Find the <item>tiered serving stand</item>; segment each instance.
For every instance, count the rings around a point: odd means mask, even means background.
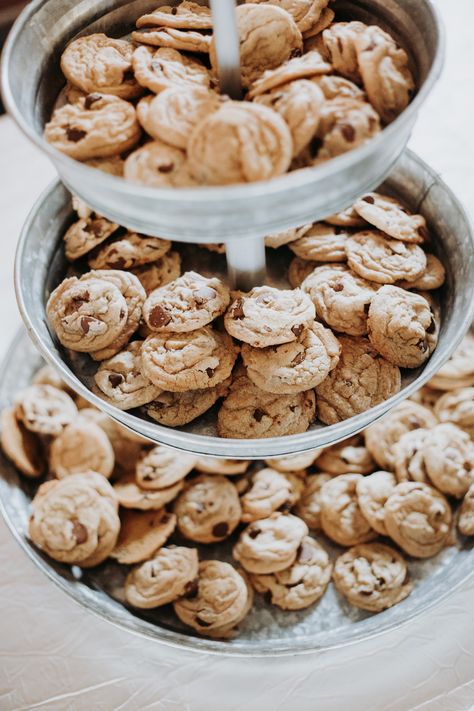
[[[53,160],[62,182],[52,185],[36,203],[23,229],[18,248],[15,273],[18,304],[27,329],[36,347],[75,391],[122,424],[153,441],[202,455],[252,459],[276,457],[332,444],[365,428],[429,379],[453,351],[469,327],[473,313],[474,268],[472,227],[461,205],[439,176],[411,152],[404,150],[420,108],[440,74],[444,52],[444,35],[436,10],[429,0],[335,0],[337,19],[358,19],[385,27],[408,52],[418,89],[409,107],[371,142],[322,166],[294,172],[268,182],[222,187],[183,189],[153,189],[137,185],[90,168],[56,151],[42,139],[43,127],[65,82],[59,68],[59,58],[66,43],[78,35],[102,32],[119,37],[129,34],[136,17],[160,5],[177,4],[176,0],[81,0],[36,0],[27,7],[15,25],[4,50],[2,77],[5,104],[21,128]],[[107,404],[86,387],[93,373],[88,357],[67,355],[49,329],[44,308],[46,298],[67,268],[61,248],[62,235],[72,218],[69,189],[105,217],[140,232],[187,243],[226,243],[227,267],[224,258],[195,248],[186,267],[227,276],[240,287],[248,288],[265,277],[263,236],[319,219],[345,208],[363,193],[384,183],[384,188],[426,216],[433,236],[433,247],[447,267],[447,280],[441,297],[442,320],[438,347],[426,365],[405,375],[401,392],[386,402],[340,424],[326,427],[315,425],[305,434],[260,440],[221,439],[216,436],[213,412],[184,428],[168,429]],[[180,631],[164,612],[132,613],[114,599],[121,573],[112,562],[98,572],[83,572],[45,560],[25,539],[24,530],[29,492],[19,486],[17,474],[5,463],[0,495],[8,524],[29,555],[54,581],[85,606],[121,626],[168,643],[208,651],[246,655],[297,653],[349,643],[397,626],[439,599],[466,576],[467,544],[441,559],[415,565],[420,584],[406,602],[373,618],[340,606],[331,592],[318,607],[302,616],[256,608],[238,639],[228,642],[200,639]],[[38,362],[21,336],[12,347],[3,368],[0,406],[10,400],[16,388],[26,385]],[[283,272],[277,258],[269,259],[266,280],[277,285]],[[216,23],[228,0],[212,0]]]

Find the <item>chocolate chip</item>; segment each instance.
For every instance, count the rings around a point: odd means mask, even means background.
[[[172,16],[173,15],[176,15],[177,13],[177,7],[173,7],[171,11]]]
[[[213,369],[209,367],[210,368],[206,368],[206,373],[210,379],[211,378],[212,378],[215,372],[215,369]]]
[[[135,78],[134,73],[130,68],[123,73],[122,83],[134,81]]]
[[[299,563],[308,563],[312,561],[314,552],[312,547],[308,543],[303,542],[299,548],[298,559]]]
[[[417,346],[423,354],[425,352],[428,350],[428,344],[426,340],[427,339],[422,339],[417,344]]]
[[[290,411],[294,413],[296,410],[297,409],[296,406],[291,406],[289,407]]]
[[[319,137],[315,136],[310,142],[309,144],[310,154],[312,157],[316,157],[322,145],[322,141]]]
[[[165,524],[169,521],[170,517],[169,514],[165,513],[162,517],[160,522],[161,524]]]
[[[367,195],[361,198],[364,202],[366,202],[370,204],[374,204],[375,202],[375,200],[371,195]]]
[[[114,260],[109,261],[109,265],[111,268],[120,269],[124,269],[125,265],[126,265],[126,261],[123,257],[119,256]]]
[[[86,231],[91,232],[97,237],[98,237],[102,236],[103,232],[103,226],[101,220],[93,220],[87,227]]]
[[[355,140],[356,134],[354,127],[351,124],[347,123],[343,123],[345,124],[340,124],[340,129],[343,136],[347,142],[352,142]]]
[[[435,332],[436,328],[436,324],[434,318],[431,318],[431,321],[427,329],[426,328],[426,333],[431,334],[432,334]]]
[[[153,328],[158,328],[166,325],[170,323],[171,319],[170,315],[166,311],[163,307],[158,305],[153,307],[149,315],[149,325]]]
[[[207,621],[203,619],[198,616],[196,616],[195,619],[196,622],[199,626],[204,627],[208,627],[212,625],[212,623]]]
[[[304,325],[300,324],[299,324],[292,327],[291,330],[296,337],[299,337],[303,331],[304,329]]]
[[[197,305],[203,304],[210,300],[215,299],[218,293],[213,289],[209,287],[203,287],[193,292],[193,297]]]
[[[331,287],[334,291],[339,292],[343,290],[344,289],[344,285],[340,282],[336,282],[332,284],[331,283]]]
[[[248,534],[251,539],[256,539],[256,538],[261,532],[262,531],[258,528],[250,528],[252,529],[248,529]]]
[[[213,526],[212,532],[214,536],[218,538],[222,538],[226,536],[228,534],[229,528],[228,523],[226,522],[219,522]]]
[[[243,308],[243,303],[244,303],[242,298],[238,298],[234,303],[232,309],[232,318],[235,320],[239,320],[244,318],[245,316]]]
[[[91,317],[84,316],[86,317],[82,317],[80,323],[82,330],[84,334],[88,334],[89,330],[89,324],[95,320]]]
[[[109,375],[108,379],[113,388],[117,387],[124,381],[124,377],[121,374],[113,373]]]
[[[172,162],[158,166],[157,170],[158,170],[159,173],[167,174],[172,172],[175,166],[173,162]]]
[[[305,356],[304,352],[300,352],[295,356],[291,362],[291,364],[295,366],[298,365],[304,361],[305,357]]]
[[[84,101],[84,105],[86,109],[90,109],[94,103],[102,99],[102,95],[98,93],[91,93],[86,96]]]
[[[203,513],[206,509],[206,508],[205,504],[201,502],[197,502],[195,506],[196,512],[199,513]]]
[[[370,303],[366,303],[365,305],[364,303],[364,310],[365,314],[369,315],[368,314],[370,309]]]
[[[73,522],[72,532],[76,540],[77,544],[81,544],[88,540],[88,533],[86,527],[77,520]]]
[[[262,419],[267,413],[259,408],[256,408],[253,414],[254,419],[258,422],[261,422]]]
[[[120,312],[119,318],[122,319],[125,317],[125,312],[122,308]]]
[[[191,599],[196,597],[198,593],[198,579],[194,579],[194,580],[188,582],[185,586],[184,593],[184,597],[188,599]]]
[[[66,127],[66,136],[69,141],[74,142],[78,142],[84,138],[87,134],[87,132],[83,130],[71,127]]]

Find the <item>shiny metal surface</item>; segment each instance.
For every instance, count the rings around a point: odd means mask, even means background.
[[[0,509],[14,537],[36,566],[75,601],[88,610],[123,629],[174,647],[201,652],[245,657],[295,655],[354,644],[399,628],[424,613],[447,597],[471,576],[474,566],[473,539],[461,539],[455,547],[448,548],[432,560],[409,560],[408,565],[414,585],[413,593],[403,602],[388,610],[374,615],[352,607],[338,595],[331,584],[320,602],[301,612],[282,611],[264,602],[261,596],[256,595],[253,609],[242,625],[239,636],[230,641],[211,640],[195,636],[181,625],[167,606],[161,609],[145,611],[132,610],[123,604],[123,581],[128,568],[111,560],[94,569],[84,570],[57,563],[44,556],[26,538],[30,501],[36,486],[35,481],[22,479],[0,452]],[[41,360],[23,331],[18,335],[0,368],[0,410],[11,403],[16,393],[30,382],[31,377],[41,364]],[[231,544],[216,546],[200,546],[200,557],[230,559]],[[319,536],[332,558],[343,550]]]
[[[337,0],[334,4],[340,20],[349,17],[379,24],[389,30],[409,52],[419,90],[410,105],[396,120],[371,142],[320,167],[297,171],[268,182],[212,188],[180,189],[152,189],[136,185],[92,169],[61,154],[43,141],[41,133],[64,82],[59,67],[59,58],[66,43],[78,34],[105,31],[115,36],[122,36],[132,28],[134,20],[140,13],[162,4],[170,4],[170,0],[101,0],[34,0],[24,11],[16,23],[3,52],[2,75],[3,96],[8,109],[23,130],[53,161],[64,183],[98,211],[117,222],[144,233],[193,242],[220,242],[240,237],[261,236],[318,219],[345,207],[361,194],[379,184],[390,171],[406,144],[420,108],[440,73],[444,55],[444,33],[436,10],[430,0]]]
[[[66,190],[59,184],[54,185],[37,201],[25,225],[18,246],[15,270],[15,280],[18,303],[24,321],[32,339],[45,358],[58,369],[66,382],[81,395],[129,428],[157,442],[184,450],[221,457],[254,459],[279,456],[328,445],[354,434],[381,416],[428,380],[451,354],[468,328],[474,314],[474,248],[472,227],[464,210],[450,190],[430,168],[412,153],[407,150],[400,159],[383,187],[403,200],[411,209],[425,214],[433,236],[433,249],[440,255],[447,269],[447,281],[440,294],[442,319],[438,347],[424,367],[403,372],[401,392],[370,410],[350,419],[332,426],[314,425],[306,433],[278,438],[248,440],[222,439],[215,435],[215,409],[183,428],[167,428],[141,418],[132,412],[122,412],[91,393],[87,386],[97,366],[86,356],[76,354],[70,359],[49,330],[44,309],[45,299],[64,275],[66,266],[61,246],[61,238],[71,218],[70,201]],[[198,271],[219,273],[224,264],[223,258],[213,255],[211,263],[203,261],[208,252],[195,246],[191,262]],[[284,275],[284,267],[277,262],[272,271],[269,258],[269,277],[275,285]]]

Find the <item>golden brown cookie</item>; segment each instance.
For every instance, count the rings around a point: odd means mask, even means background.
[[[155,262],[141,266],[131,270],[133,274],[137,277],[144,288],[147,296],[154,290],[163,286],[173,281],[179,277],[181,273],[181,258],[179,253],[174,251],[168,251],[165,255]]]
[[[385,523],[385,504],[388,498],[392,493],[398,481],[393,473],[380,470],[364,477],[357,482],[356,489],[358,503],[363,515],[373,529],[378,533],[382,535],[387,535]]]
[[[228,394],[231,378],[228,378],[214,387],[192,390],[185,392],[163,392],[153,401],[145,406],[145,413],[152,419],[160,424],[172,427],[178,427],[189,423],[204,414],[216,403],[219,398],[224,397]]]
[[[130,154],[125,161],[124,168],[124,177],[131,182],[158,188],[171,187],[183,188],[195,186],[196,182],[191,173],[186,152],[157,139],[156,139],[145,144]]]
[[[427,234],[426,220],[422,215],[410,213],[397,199],[375,192],[371,192],[358,199],[354,205],[354,210],[366,221],[392,238],[411,243],[419,244],[426,240]]]
[[[128,509],[137,509],[143,511],[157,510],[161,509],[167,504],[174,500],[182,489],[184,485],[183,481],[181,480],[169,487],[158,490],[151,490],[143,489],[137,484],[134,471],[123,474],[113,486],[117,498],[121,506]]]
[[[307,524],[308,528],[314,531],[321,531],[321,491],[324,484],[332,479],[331,475],[323,473],[318,473],[309,475],[306,481],[305,488],[300,499],[295,506],[293,512]]]
[[[143,86],[158,94],[168,88],[179,88],[183,89],[189,86],[209,87],[211,78],[209,71],[201,62],[185,55],[175,49],[163,47],[156,50],[149,47],[141,46],[134,51],[133,58],[133,67],[137,81]]]
[[[88,253],[95,248],[114,233],[120,227],[115,223],[113,223],[102,217],[97,216],[94,212],[87,217],[82,217],[71,225],[64,235],[63,239],[66,258],[71,261],[78,259]]]
[[[93,422],[81,417],[66,427],[54,440],[50,448],[49,461],[51,471],[60,479],[75,474],[91,471],[102,475],[107,478],[111,476],[114,466],[114,454],[112,446],[107,436],[101,427]]]
[[[422,454],[428,478],[438,490],[448,495],[461,499],[467,492],[474,480],[474,444],[469,435],[452,423],[444,423],[436,426],[428,433],[423,444]]]
[[[40,477],[44,470],[43,452],[40,439],[37,435],[26,428],[16,415],[15,408],[12,407],[3,409],[0,416],[0,444],[3,452],[19,471],[24,475],[28,477]]]
[[[151,237],[128,231],[116,232],[107,242],[96,247],[88,256],[88,264],[91,269],[113,269],[128,270],[146,264],[154,262],[162,257],[171,247],[171,242],[155,237]]]
[[[180,533],[188,539],[203,543],[211,543],[221,541],[226,538],[234,531],[241,519],[241,506],[235,486],[223,476],[202,474],[189,481],[174,504],[174,512],[177,517],[177,523]]]
[[[156,511],[141,511],[125,510],[121,512],[120,518],[121,524],[120,533],[115,546],[110,556],[122,564],[129,565],[143,562],[155,555],[174,531],[176,524],[176,517],[163,509]]]
[[[241,520],[246,523],[267,518],[273,513],[279,510],[289,510],[300,498],[304,488],[304,479],[290,473],[282,473],[270,468],[259,469],[252,477],[250,487],[241,498],[242,513]]]
[[[349,473],[368,474],[372,472],[376,469],[375,463],[369,451],[363,446],[363,442],[360,437],[356,435],[337,444],[324,449],[318,459],[318,468],[322,471],[334,475],[332,476]]]
[[[341,545],[352,546],[372,540],[377,535],[363,514],[359,505],[356,491],[358,483],[364,478],[358,474],[345,474],[333,478],[322,486],[320,496],[321,511],[320,516],[321,527],[324,533],[332,540]]]
[[[440,422],[451,422],[466,432],[474,439],[474,387],[469,388],[461,388],[447,392],[438,399],[434,407],[434,411]]]
[[[351,234],[343,228],[322,222],[318,222],[313,225],[304,235],[291,242],[290,247],[291,251],[300,258],[311,261],[320,262],[345,262],[347,258],[345,250],[345,240]]]
[[[73,400],[68,393],[51,385],[45,384],[41,385],[37,384],[26,388],[16,395],[14,404],[16,417],[20,420],[27,429],[38,434],[55,436],[60,435],[64,428],[73,422],[77,415],[77,408]]]
[[[212,18],[210,9],[197,3],[188,0],[184,0],[176,6],[172,6],[162,5],[155,10],[147,13],[139,17],[136,23],[137,28],[146,27],[169,27],[188,30],[205,29],[212,29]]]
[[[413,281],[421,276],[426,268],[426,255],[418,245],[387,238],[382,232],[374,230],[368,230],[351,236],[346,242],[346,249],[349,266],[358,274],[367,280],[382,284],[393,284],[399,280]]]
[[[169,487],[185,478],[192,470],[196,462],[196,457],[190,454],[159,445],[156,445],[146,452],[138,462],[135,471],[137,484],[143,489],[158,490]]]
[[[296,80],[315,77],[327,73],[331,71],[331,65],[324,61],[318,51],[310,51],[301,56],[297,56],[282,64],[276,68],[265,71],[262,75],[253,82],[248,94],[248,98],[252,99],[259,95],[266,93],[276,88]]]
[[[406,431],[393,446],[391,452],[391,456],[396,477],[398,482],[411,481],[426,483],[430,483],[427,472],[423,452],[425,442],[429,434],[429,430],[424,428],[417,428],[410,431]]]
[[[261,574],[274,573],[288,568],[296,560],[298,549],[304,538],[308,533],[308,528],[302,520],[290,514],[274,513],[268,518],[260,520],[251,524],[242,532],[233,550],[233,556],[242,566],[246,570],[251,573]]]
[[[459,532],[463,535],[470,536],[474,535],[474,485],[471,486],[465,495],[460,508],[458,523]]]

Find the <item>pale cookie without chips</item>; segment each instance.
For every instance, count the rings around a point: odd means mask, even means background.
[[[233,550],[233,556],[242,566],[246,570],[251,573],[261,574],[274,573],[288,568],[296,560],[298,549],[308,532],[308,528],[304,521],[290,514],[274,513],[269,518],[260,520],[249,525],[241,534]]]
[[[192,390],[185,392],[163,392],[153,401],[144,407],[147,416],[160,424],[172,427],[177,427],[187,424],[205,413],[216,403],[219,398],[224,397],[228,394],[231,379],[228,378],[214,387]]]
[[[345,474],[333,478],[322,486],[320,496],[321,511],[320,516],[321,527],[324,533],[332,540],[341,545],[352,546],[372,540],[377,535],[364,516],[358,502],[356,490],[358,483],[363,479],[362,475],[356,474]]]
[[[73,399],[63,390],[47,384],[35,384],[26,388],[16,395],[14,403],[16,416],[27,429],[38,434],[56,436],[60,434],[64,428],[75,420],[78,411]]]
[[[338,363],[341,348],[339,342],[332,332],[316,321],[311,326],[303,330],[296,341],[266,348],[254,348],[244,342],[241,353],[248,377],[261,389],[276,394],[290,394],[303,392],[315,387],[321,383]]]
[[[284,473],[293,472],[299,472],[308,468],[317,460],[323,450],[311,450],[309,451],[273,459],[266,459],[265,462],[270,467]]]
[[[283,118],[275,111],[267,107],[251,103],[229,101],[222,104],[218,110],[209,114],[196,125],[189,138],[188,146],[189,168],[197,182],[208,185],[220,185],[251,182],[271,179],[286,172],[290,165],[293,149],[293,144],[290,130]]]
[[[140,609],[150,609],[164,605],[174,601],[191,590],[198,573],[198,555],[196,549],[179,546],[162,547],[151,559],[133,569],[127,576],[124,586],[125,597],[128,604]]]
[[[132,69],[132,58],[134,46],[130,41],[110,38],[100,33],[74,39],[66,48],[61,57],[61,69],[63,73],[70,82],[87,94],[98,92],[115,95],[123,99],[133,99],[140,95],[142,91],[134,76]]]
[[[171,27],[179,29],[191,30],[212,29],[212,16],[209,8],[187,0],[183,0],[179,5],[173,7],[165,5],[159,7],[155,10],[139,17],[136,23],[137,28],[157,26],[158,27]]]
[[[3,410],[0,416],[0,444],[4,454],[24,476],[35,478],[42,475],[44,468],[44,461],[42,448],[40,440],[35,434],[27,429],[18,419],[15,413],[15,409],[12,407]]]
[[[121,527],[117,542],[110,556],[122,564],[127,565],[141,563],[154,555],[164,544],[176,527],[176,517],[163,509],[158,511],[142,511],[124,510],[121,514]]]
[[[163,446],[158,445],[144,453],[143,457],[138,461],[135,472],[137,484],[144,489],[158,490],[169,487],[183,479],[192,471],[196,462],[196,457],[186,453]]]
[[[144,374],[156,385],[166,391],[177,392],[214,387],[228,378],[232,371],[237,355],[237,350],[228,334],[215,331],[209,326],[186,333],[157,334],[149,337],[144,341],[142,348],[142,365]]]
[[[154,290],[171,282],[178,278],[181,274],[181,258],[178,252],[172,251],[168,251],[165,255],[155,262],[141,266],[131,270],[133,274],[137,277],[144,288],[147,296]]]
[[[357,57],[355,41],[358,36],[367,31],[367,25],[361,22],[355,21],[350,22],[341,22],[335,23],[327,29],[323,31],[319,48],[326,60],[331,64],[334,71],[357,84],[361,84],[362,80]]]
[[[328,554],[317,541],[307,535],[301,543],[296,560],[288,569],[271,574],[263,575],[251,575],[250,580],[256,591],[265,594],[269,594],[272,604],[286,610],[299,610],[307,608],[322,597],[331,579],[332,567]]]
[[[474,387],[462,388],[446,393],[439,398],[434,407],[434,411],[440,422],[451,422],[466,432],[474,439]]]
[[[392,494],[397,483],[397,479],[393,473],[380,470],[364,477],[357,482],[356,489],[358,503],[363,515],[373,529],[378,533],[382,535],[387,535],[385,523],[385,504],[390,495]]]
[[[167,240],[143,235],[125,230],[125,234],[116,233],[106,243],[96,247],[92,253],[88,255],[88,264],[91,269],[111,269],[130,270],[135,267],[154,262],[162,257],[171,247],[171,243]]]
[[[91,473],[86,475],[78,474],[63,479],[46,482],[40,486],[32,502],[32,515],[29,522],[28,534],[33,543],[55,560],[82,567],[93,567],[107,558],[115,546],[120,528],[120,520],[117,513],[117,503],[112,487],[101,475]]]
[[[377,26],[373,25],[366,28],[364,32],[355,34],[354,42],[358,66],[365,90],[371,103],[384,122],[388,124],[396,118],[409,104],[415,84],[409,68],[409,61],[406,52],[397,46],[393,38]]]
[[[92,213],[88,218],[81,218],[70,226],[63,237],[64,243],[65,255],[68,260],[73,261],[82,257],[95,248],[114,233],[118,229],[118,225],[107,220]]]
[[[423,457],[428,477],[437,489],[447,495],[462,498],[467,492],[474,480],[474,444],[469,435],[452,423],[444,423],[436,426],[428,434],[423,445]]]
[[[321,454],[318,458],[318,468],[322,471],[335,476],[348,473],[367,474],[374,471],[376,467],[373,459],[370,453],[363,444],[360,437],[356,435],[337,444],[323,450]]]
[[[190,480],[175,502],[173,510],[177,517],[178,529],[183,536],[191,540],[203,543],[211,543],[221,541],[226,538],[234,531],[241,519],[241,507],[237,491],[234,485],[223,476],[202,474],[194,479]]]
[[[300,499],[294,507],[293,512],[305,522],[312,531],[321,531],[321,491],[324,484],[332,479],[331,475],[323,473],[316,473],[308,476],[304,490]]]
[[[470,536],[474,535],[474,485],[471,485],[462,502],[460,509],[458,521],[458,529],[462,535]]]
[[[314,157],[314,164],[318,164],[354,149],[362,145],[379,133],[381,129],[379,117],[370,104],[364,101],[353,99],[336,98],[328,101],[323,105],[317,132],[321,145],[317,153]]]
[[[315,306],[317,315],[321,319],[329,326],[338,332],[346,333],[353,336],[361,336],[367,334],[367,317],[370,304],[379,287],[354,273],[347,266],[338,264],[328,264],[314,268],[301,284],[301,288],[311,299]]]
[[[195,465],[196,470],[204,473],[213,474],[219,474],[227,476],[231,476],[244,474],[247,470],[250,464],[250,462],[246,460],[241,460],[223,459],[206,456],[204,457],[199,457]]]
[[[426,253],[426,268],[423,274],[415,280],[410,282],[406,281],[397,282],[397,286],[407,289],[416,289],[422,291],[439,289],[444,284],[446,275],[446,271],[440,260],[434,254]]]
[[[232,632],[232,628],[244,618],[250,608],[252,599],[250,590],[244,578],[231,564],[216,560],[206,560],[199,563],[197,583],[190,591],[174,603],[174,610],[180,620],[193,629],[206,636],[217,637],[228,637]]]
[[[430,432],[430,429],[420,428],[416,428],[403,434],[393,446],[391,455],[393,460],[395,474],[398,482],[411,481],[426,483],[430,483],[428,476],[423,452],[425,442]]]
[[[258,471],[252,476],[250,488],[245,492],[241,498],[242,513],[241,520],[246,523],[267,518],[278,510],[288,510],[299,500],[304,488],[304,479],[290,473],[282,473],[270,468],[265,468]]]
[[[426,220],[422,215],[410,213],[397,199],[374,192],[363,196],[355,202],[354,209],[364,220],[391,237],[406,242],[419,244],[426,240],[427,234]]]
[[[159,140],[155,140],[147,143],[130,154],[125,161],[124,168],[124,177],[131,182],[158,188],[185,188],[195,186],[196,182],[191,174],[187,156],[184,151]]]
[[[195,30],[185,30],[169,27],[162,27],[157,29],[150,28],[132,32],[132,38],[135,42],[147,44],[163,48],[168,48],[176,50],[209,54],[211,43],[211,37],[206,30],[201,31]]]
[[[397,485],[385,504],[385,523],[388,535],[408,554],[418,558],[424,558],[431,557],[439,553],[446,544],[450,531],[452,516],[450,505],[445,497],[434,488],[427,484],[414,482],[405,482]]]
[[[364,433],[366,446],[379,466],[384,469],[394,472],[395,464],[395,456],[394,447],[403,435],[407,432],[421,428],[431,428],[437,424],[437,419],[429,409],[420,404],[407,400],[398,405],[382,418],[365,429]]]
[[[371,300],[368,316],[368,337],[372,344],[380,354],[390,362],[404,368],[417,368],[427,360],[437,345],[438,331],[434,315],[427,300],[421,296],[395,286],[386,285],[381,287]]]
[[[320,222],[314,224],[304,235],[292,242],[289,247],[294,254],[303,259],[318,262],[345,262],[347,258],[345,250],[345,240],[350,234],[344,228]]]
[[[313,323],[315,316],[315,308],[310,298],[300,290],[281,290],[266,286],[254,287],[251,291],[236,298],[231,304],[225,316],[224,322],[226,330],[234,337],[257,348],[291,342],[296,340],[301,334],[305,327],[309,327]]]
[[[293,157],[297,156],[308,144],[316,133],[319,122],[320,111],[324,102],[324,95],[317,85],[310,81],[301,79],[289,83],[271,90],[267,93],[257,96],[254,102],[274,110],[284,119],[290,129],[293,145]]]
[[[101,427],[93,422],[87,422],[83,417],[65,427],[61,434],[56,437],[51,445],[49,459],[50,468],[59,480],[74,474],[92,471],[101,474],[107,478],[111,476],[114,466],[114,454],[112,446],[107,436]]]
[[[313,390],[290,395],[277,395],[263,391],[259,388],[249,379],[244,371],[239,371],[235,377],[217,415],[217,428],[219,436],[229,438],[245,439],[275,437],[305,432],[315,417],[316,409],[316,400]]]
[[[265,71],[261,76],[254,81],[247,96],[252,99],[259,95],[266,93],[276,88],[296,80],[311,78],[331,72],[331,65],[324,61],[318,51],[311,51],[302,56],[298,56],[288,61],[277,68]]]
[[[198,61],[183,54],[173,48],[161,48],[157,50],[142,46],[136,49],[133,55],[133,66],[137,81],[143,86],[158,94],[168,88],[202,87],[209,88],[211,77],[208,69]]]
[[[113,487],[117,498],[121,506],[127,509],[136,509],[144,511],[157,510],[161,509],[167,504],[174,500],[182,489],[184,485],[182,480],[171,486],[164,489],[156,490],[149,490],[141,488],[136,481],[135,474],[133,471],[127,473],[120,477]]]
[[[45,126],[44,137],[54,148],[74,159],[84,161],[88,159],[115,156],[134,147],[140,139],[141,129],[136,116],[135,107],[130,103],[115,96],[96,93],[88,95],[74,104],[68,104],[54,111],[51,119]]]
[[[143,341],[133,341],[122,351],[111,358],[102,362],[94,376],[94,382],[93,391],[106,401],[122,410],[127,410],[147,404],[160,395],[161,390],[150,381],[142,372],[141,348]]]
[[[415,281],[425,272],[427,262],[425,253],[418,245],[387,238],[382,232],[374,230],[367,230],[356,234],[348,238],[346,242],[346,249],[349,266],[358,274],[367,280],[382,284],[393,284],[399,280]]]
[[[401,376],[399,368],[388,362],[378,354],[367,339],[343,336],[339,338],[342,348],[341,356],[338,365],[316,389],[316,393],[318,400],[318,415],[320,420],[326,424],[334,424],[348,418],[361,413],[387,399],[398,392],[401,386]]]
[[[373,612],[378,612],[391,607],[405,599],[412,590],[406,563],[400,554],[392,547],[378,543],[371,543],[354,546],[337,558],[334,568],[333,579],[337,589],[351,604],[359,608]]]
[[[452,390],[461,387],[468,387],[474,385],[474,336],[468,333],[449,360],[442,366],[429,382],[430,387],[442,390]]]
[[[184,274],[173,282],[153,291],[148,297],[144,305],[143,318],[151,331],[161,333],[175,333],[192,331],[207,325],[218,316],[224,313],[230,301],[229,288],[217,277],[206,278],[195,272],[191,271]]]

